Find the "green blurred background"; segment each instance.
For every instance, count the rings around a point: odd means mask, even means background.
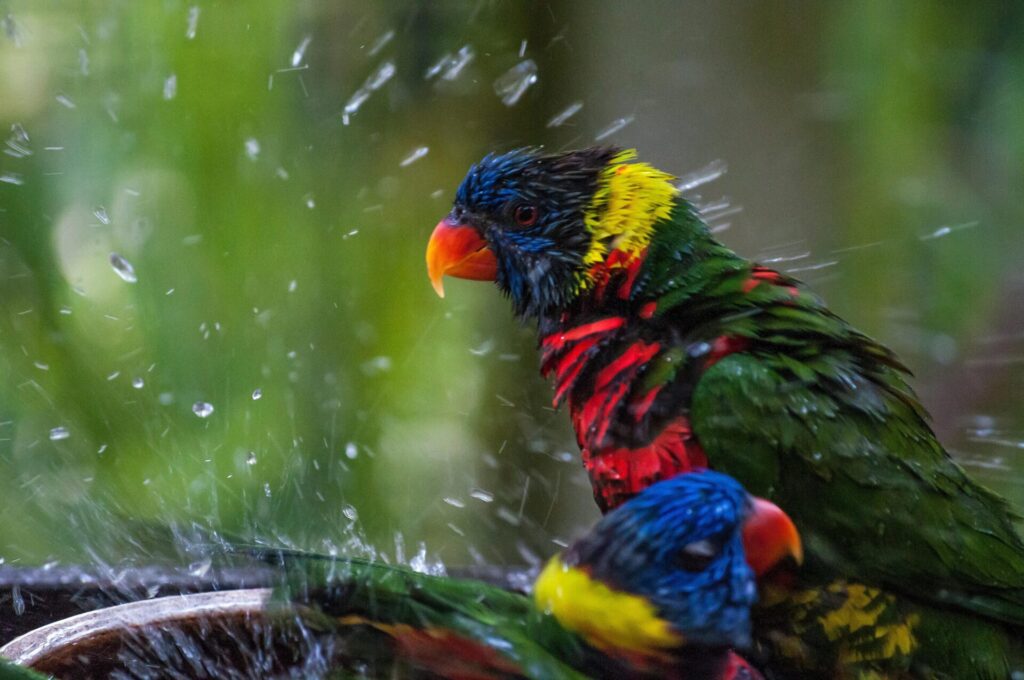
[[[728,163],[725,177],[695,189],[726,244],[810,281],[840,313],[895,348],[919,374],[917,384],[948,446],[990,484],[1024,504],[1024,437],[1024,201],[1024,5],[1017,3],[422,2],[6,0],[0,12],[0,320],[0,562],[147,560],[175,551],[151,527],[199,528],[320,550],[371,552],[413,563],[536,562],[596,517],[564,413],[550,410],[550,390],[537,375],[534,332],[517,324],[493,285],[450,281],[446,300],[435,298],[422,266],[425,241],[469,164],[487,152],[532,143],[559,149],[602,141],[638,147],[642,157],[679,175]],[[130,262],[137,282],[125,281],[111,266],[111,252]],[[214,407],[205,419],[193,413],[197,401]]]

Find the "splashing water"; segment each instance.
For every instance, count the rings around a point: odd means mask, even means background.
[[[375,56],[395,38],[395,31],[388,29],[385,33],[378,37],[370,47],[367,54],[372,57]]]
[[[429,80],[439,76],[441,81],[455,81],[463,71],[475,58],[475,52],[471,45],[467,44],[460,48],[455,55],[448,53],[428,68],[425,74],[425,79]]]
[[[260,155],[261,147],[259,140],[255,138],[247,138],[244,143],[244,147],[246,155],[250,161],[256,161]]]
[[[70,432],[69,429],[63,426],[58,426],[53,428],[49,432],[49,439],[53,441],[67,440],[70,436]]]
[[[373,92],[381,88],[395,76],[396,68],[392,61],[385,61],[370,75],[362,86],[353,94],[345,105],[342,116],[343,125],[349,125],[351,118],[367,100]]]
[[[496,80],[493,85],[495,92],[506,106],[514,106],[530,87],[538,81],[537,64],[531,59],[526,59],[510,69]]]
[[[193,40],[196,36],[198,22],[200,14],[200,8],[197,6],[193,6],[189,8],[187,18],[187,26],[185,35],[187,40]]]
[[[138,280],[133,266],[123,257],[117,253],[111,252],[109,258],[110,263],[115,273],[124,281],[130,283],[136,283]]]
[[[204,419],[212,415],[215,409],[211,403],[203,401],[197,401],[192,406],[192,412],[197,416]]]
[[[164,100],[172,100],[175,98],[177,91],[177,76],[173,73],[165,79],[163,86],[163,92],[162,92]]]
[[[293,52],[290,63],[293,68],[300,66],[302,63],[306,50],[311,42],[312,38],[311,36],[307,35]]]
[[[577,114],[583,107],[583,101],[575,101],[563,110],[551,118],[545,126],[549,128],[559,127],[567,122],[571,118]]]
[[[400,167],[407,167],[418,160],[419,160],[426,156],[429,152],[429,148],[425,146],[422,146],[415,149],[406,157],[400,162]]]
[[[727,172],[727,165],[722,159],[716,159],[701,168],[680,177],[676,187],[681,192],[686,192],[716,180]]]
[[[597,141],[601,141],[617,133],[635,121],[635,116],[631,114],[627,116],[619,118],[613,121],[607,126],[595,135],[594,140]]]

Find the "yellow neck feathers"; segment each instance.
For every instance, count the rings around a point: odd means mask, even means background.
[[[584,264],[588,269],[603,262],[611,251],[618,250],[627,254],[627,260],[641,253],[649,244],[656,222],[669,218],[678,189],[673,185],[674,177],[645,163],[632,162],[637,156],[635,149],[620,152],[601,173],[597,190],[584,216],[585,225],[593,235],[591,246],[584,259]],[[589,282],[581,281],[585,288]]]
[[[640,654],[662,656],[664,652],[682,645],[685,639],[666,621],[658,617],[655,607],[647,600],[639,596],[613,590],[601,582],[594,580],[582,570],[567,566],[556,555],[549,562],[535,583],[534,597],[538,607],[554,615],[562,626],[581,635],[593,646],[607,650],[617,649]]]

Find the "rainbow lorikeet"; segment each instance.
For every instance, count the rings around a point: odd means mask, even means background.
[[[803,633],[819,643],[823,663],[928,674],[937,668],[955,677],[1003,677],[1022,666],[1018,640],[1024,627],[1024,545],[1014,525],[1017,517],[1000,497],[971,480],[935,439],[925,411],[906,382],[907,371],[890,350],[851,327],[792,277],[743,259],[717,241],[668,174],[636,160],[636,152],[604,147],[549,154],[530,148],[487,157],[473,167],[458,188],[452,210],[436,227],[427,249],[428,274],[440,295],[442,275],[495,281],[521,319],[537,321],[543,374],[554,381],[554,405],[566,402],[597,501],[603,510],[615,508],[656,481],[707,466],[733,475],[753,493],[773,499],[793,517],[806,541],[809,559],[796,587],[811,585],[779,603],[798,608],[786,619],[790,629],[763,642],[786,658],[808,656],[777,641]]]
[[[301,607],[303,619],[314,629],[334,631],[349,665],[388,677],[393,672],[468,680],[499,678],[601,678],[650,677],[702,680],[752,680],[762,677],[734,651],[750,645],[750,609],[757,596],[755,578],[791,557],[801,559],[801,543],[792,521],[772,503],[750,497],[733,478],[706,471],[661,482],[602,518],[586,536],[548,564],[536,581],[534,599],[477,581],[425,575],[386,565],[294,555],[284,559],[293,572],[278,597]]]

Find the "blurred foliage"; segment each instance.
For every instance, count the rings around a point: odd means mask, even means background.
[[[843,314],[899,351],[922,378],[919,384],[943,437],[985,481],[1024,503],[1020,394],[1024,394],[1024,283],[1021,279],[1024,165],[1024,11],[1013,4],[867,3],[415,3],[178,1],[66,3],[10,0],[0,4],[0,134],[6,138],[0,173],[0,560],[25,561],[143,558],[174,551],[154,526],[198,527],[322,550],[383,551],[392,560],[420,559],[420,545],[445,562],[523,562],[546,555],[595,516],[565,415],[550,410],[550,390],[537,375],[533,331],[518,325],[493,286],[451,281],[446,300],[435,299],[422,267],[425,241],[469,164],[489,151],[525,144],[582,147],[619,120],[624,126],[605,140],[638,147],[644,157],[680,176],[720,157],[732,166],[727,177],[700,189],[709,205],[725,192],[744,210],[719,223],[727,244],[806,278]],[[511,106],[496,96],[493,81],[527,58],[535,62],[539,79]],[[124,281],[111,267],[111,252],[131,263],[138,282]],[[575,101],[583,109],[560,126],[549,123]],[[206,419],[193,413],[197,401],[214,406]]]

